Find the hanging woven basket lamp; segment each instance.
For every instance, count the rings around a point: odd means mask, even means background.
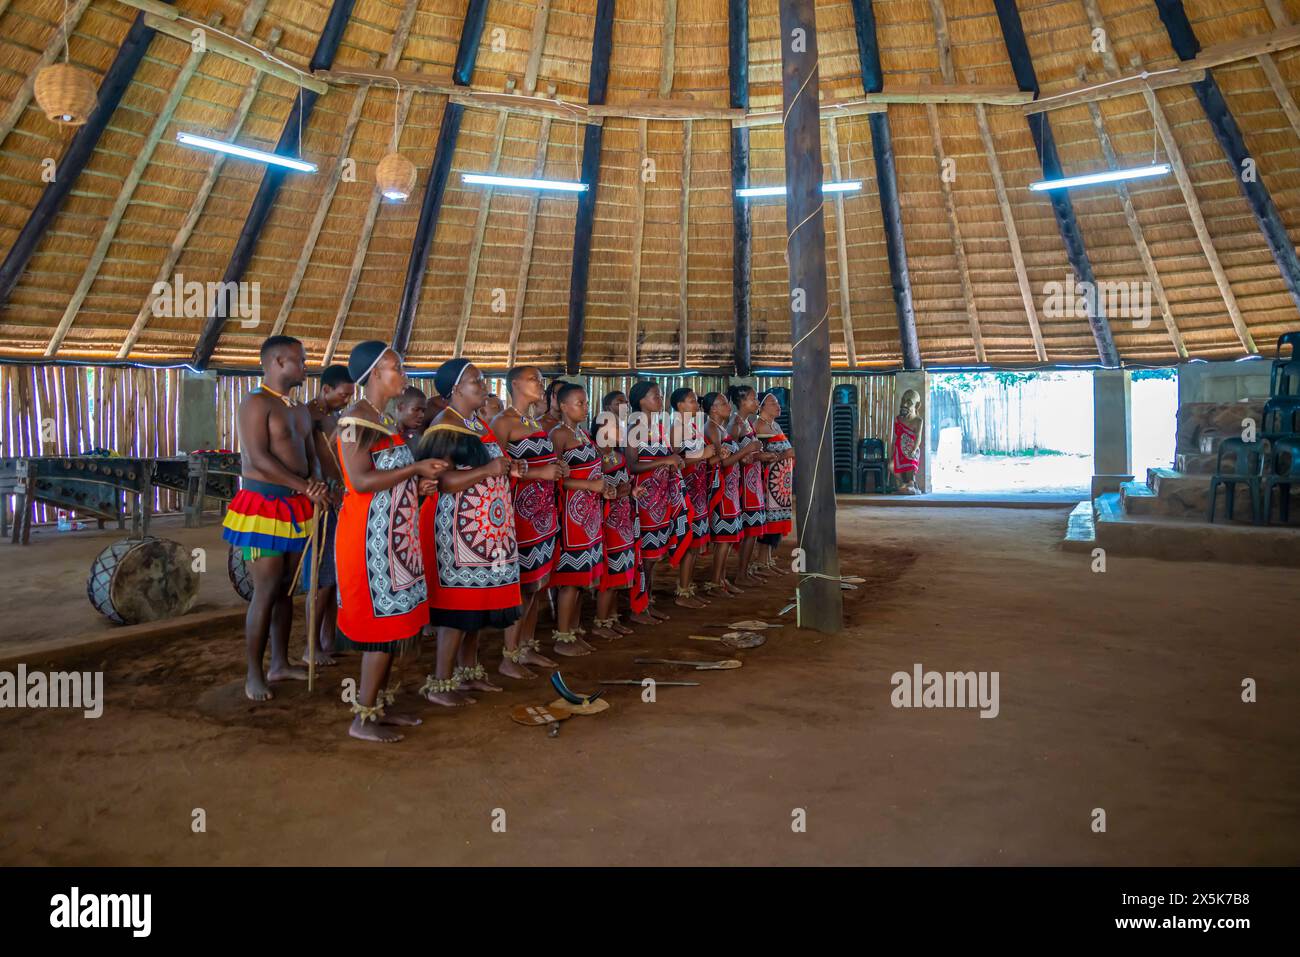
[[[401,202],[409,198],[414,189],[417,173],[414,164],[399,153],[391,152],[381,159],[376,169],[376,182],[385,199]]]
[[[34,85],[34,95],[38,105],[50,121],[60,125],[77,126],[85,124],[97,102],[97,87],[93,76],[86,71],[65,62],[52,64],[38,71]]]

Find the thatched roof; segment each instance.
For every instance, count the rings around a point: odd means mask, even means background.
[[[585,322],[584,368],[626,369],[631,316],[637,317],[637,367],[730,368],[733,359],[732,206],[726,0],[617,0],[607,104],[626,114],[605,117]],[[449,356],[465,314],[464,354],[492,367],[506,365],[522,264],[527,262],[516,358],[556,367],[564,356],[576,198],[556,193],[539,197],[530,257],[523,256],[533,197],[466,187],[460,173],[486,171],[578,179],[596,3],[553,0],[539,32],[536,0],[491,0],[471,87],[483,92],[528,92],[532,55],[537,93],[579,107],[552,117],[467,102],[410,344],[411,360],[428,364]],[[100,265],[92,258],[114,205],[192,51],[182,40],[158,34],[88,163],[0,313],[0,357],[43,355],[80,281],[92,281],[56,352],[58,359],[102,360],[118,356],[213,164],[213,156],[175,144],[178,129],[233,137],[242,98],[258,84],[237,139],[273,149],[297,92],[292,84],[210,51],[201,58],[136,185]],[[280,314],[300,259],[306,267],[283,324],[319,362],[339,321],[337,355],[362,338],[390,338],[447,94],[412,90],[399,147],[421,172],[415,195],[405,204],[379,203],[367,246],[361,239],[374,194],[374,166],[388,150],[398,96],[392,86],[330,83],[304,130],[304,152],[322,171],[287,175],[244,278],[260,283],[262,321],[256,329],[227,324],[215,354],[216,365],[246,366]],[[917,332],[925,364],[972,364],[977,358],[957,242],[988,363],[1007,366],[1040,362],[974,103],[937,104],[942,155],[955,161],[950,223],[926,103],[888,104]],[[835,120],[839,172],[834,174],[828,145],[830,104],[864,97],[853,13],[848,0],[818,0],[825,179],[861,179],[864,189],[843,200],[848,309],[858,366],[898,366],[899,334],[866,114]],[[1235,307],[1261,349],[1297,321],[1297,308],[1191,88],[1185,82],[1155,93],[1173,131]],[[1151,71],[1179,64],[1153,0],[1020,0],[1018,5],[1043,98],[1099,82],[1137,61]],[[957,84],[1017,87],[992,0],[942,0],[952,64],[943,61],[932,5],[924,0],[874,0],[885,90]],[[1246,354],[1175,176],[1130,184],[1132,207],[1187,353],[1196,358]],[[417,0],[407,42],[391,49],[406,0],[357,0],[332,67],[365,72],[390,57],[397,70],[449,84],[467,0]],[[1300,231],[1300,114],[1287,115],[1261,59],[1246,55],[1213,70],[1294,244]],[[1049,201],[1025,187],[1041,175],[1023,106],[994,103],[983,106],[1029,281],[1041,313],[1044,286],[1071,273]],[[788,366],[790,351],[784,208],[779,201],[752,203],[752,335],[755,367]],[[72,133],[47,121],[32,101],[0,141],[0,255],[8,252],[42,194],[42,159],[61,157]],[[219,281],[264,171],[259,164],[226,161],[172,270],[190,280]],[[1112,186],[1074,193],[1073,205],[1098,280],[1143,282],[1148,276],[1119,192]],[[0,0],[0,107],[11,104],[59,31],[60,0]],[[1275,31],[1300,18],[1298,0],[1184,0],[1202,48]],[[305,70],[329,10],[328,0],[268,0],[251,41]],[[138,11],[115,0],[68,0],[77,22],[69,40],[71,61],[103,76]],[[777,0],[750,0],[750,112],[781,109]],[[1097,104],[1121,164],[1150,161],[1154,123],[1142,92],[1132,85]],[[1108,165],[1087,103],[1051,110],[1050,121],[1067,172]],[[146,316],[127,354],[137,361],[185,360],[197,341],[199,320]],[[1176,361],[1174,339],[1153,302],[1150,326],[1112,319],[1113,338],[1125,361]],[[1095,362],[1098,353],[1085,318],[1039,316],[1043,349],[1049,362]],[[845,363],[836,204],[826,203],[832,354]],[[753,126],[751,183],[780,183],[784,177],[780,125]],[[183,15],[236,33],[248,4],[223,0],[175,0]],[[1300,47],[1292,43],[1270,59],[1292,97],[1300,88]],[[637,118],[638,105],[665,98],[697,108],[697,118]],[[1089,6],[1103,18],[1113,59],[1094,51]],[[665,73],[664,11],[676,9],[672,73]],[[684,357],[678,339],[683,293],[690,333]],[[355,181],[331,173],[344,156],[355,160]],[[352,110],[360,110],[350,146],[339,152]],[[643,151],[655,164],[653,180],[641,182]],[[493,312],[494,289],[505,290],[506,311]],[[689,191],[683,205],[683,165],[689,154]]]

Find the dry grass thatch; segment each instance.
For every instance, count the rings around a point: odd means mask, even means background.
[[[0,357],[43,355],[80,283],[90,283],[57,348],[60,359],[164,361],[189,357],[202,319],[141,314],[160,272],[203,282],[220,279],[264,169],[231,159],[212,177],[213,157],[175,144],[176,130],[198,130],[270,149],[297,94],[294,85],[209,51],[186,82],[187,44],[159,34],[82,175],[0,314]],[[627,114],[605,118],[582,361],[587,369],[727,368],[733,359],[730,121],[716,112],[728,106],[727,1],[618,0],[607,103]],[[926,364],[973,363],[977,327],[989,364],[1095,361],[1096,349],[1085,318],[1042,314],[1043,290],[1070,270],[1049,202],[1025,188],[1040,174],[1023,108],[1013,105],[892,103],[889,107],[919,343]],[[314,361],[365,338],[391,336],[447,95],[419,90],[335,84],[320,99],[304,134],[304,152],[322,172],[287,176],[244,279],[260,284],[261,321],[252,329],[229,323],[215,353],[218,366],[249,366],[273,324],[305,340]],[[464,187],[459,175],[470,170],[577,179],[584,131],[577,120],[470,105],[465,112],[409,349],[414,365],[437,363],[462,342],[464,354],[493,369],[516,359],[556,367],[564,354],[576,198]],[[1190,357],[1233,358],[1246,352],[1228,303],[1262,350],[1297,320],[1297,307],[1188,85],[1156,91],[1213,243],[1207,254],[1175,177],[1130,185],[1132,211],[1168,303],[1172,333],[1154,303],[1151,323],[1112,319],[1116,347],[1128,361],[1175,361],[1179,337]],[[829,141],[830,104],[863,96],[851,5],[846,0],[818,2],[825,179],[862,179],[864,190],[825,207],[833,361],[848,364],[847,329],[861,368],[897,366],[899,339],[867,116],[836,118],[834,160]],[[1019,0],[1023,23],[1044,97],[1104,79],[1136,60],[1154,70],[1178,63],[1152,0]],[[0,6],[0,105],[14,122],[0,128],[0,251],[8,252],[42,192],[42,160],[60,158],[72,133],[47,122],[34,102],[21,106],[29,76],[59,36],[59,0],[13,0]],[[540,20],[535,0],[492,0],[473,78],[473,90],[536,92],[585,105],[595,3],[553,0]],[[946,55],[930,2],[875,0],[886,90],[954,83],[1014,85],[992,0],[943,0]],[[1214,72],[1293,240],[1300,235],[1300,113],[1288,99],[1300,92],[1300,46],[1219,66]],[[357,0],[333,67],[364,71],[384,67],[448,82],[466,0]],[[783,204],[753,203],[752,336],[755,367],[789,365],[789,325]],[[253,42],[305,68],[330,5],[324,0],[176,0],[184,14],[202,22],[217,14],[228,33],[248,25]],[[1107,188],[1075,193],[1074,205],[1098,280],[1145,283],[1149,276],[1119,191]],[[1184,0],[1203,48],[1300,22],[1298,0]],[[102,77],[137,12],[115,0],[71,0],[70,61]],[[750,0],[751,110],[780,109],[777,0]],[[1154,120],[1137,90],[1095,105],[1120,163],[1152,156]],[[1063,163],[1069,171],[1106,166],[1093,108],[1079,103],[1049,113]],[[375,202],[374,169],[393,138],[396,110],[400,149],[420,170],[413,200],[401,205]],[[780,125],[751,129],[752,183],[780,183],[784,174]],[[996,183],[997,163],[1042,334],[1038,352]],[[637,104],[665,98],[714,114],[689,120],[637,117]],[[150,153],[149,134],[178,82],[183,94]],[[115,205],[126,204],[99,263],[95,254]],[[1113,60],[1093,49],[1094,15],[1103,22]],[[939,171],[944,158],[955,164],[949,215]],[[123,184],[142,155],[139,183],[124,197]],[[991,155],[980,129],[978,110],[986,113]],[[1221,261],[1223,282],[1212,276],[1208,254]],[[665,10],[677,18],[665,42]],[[927,112],[938,119],[938,150]]]

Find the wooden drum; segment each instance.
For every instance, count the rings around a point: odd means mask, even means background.
[[[88,598],[94,607],[116,624],[133,624],[170,618],[187,613],[197,597],[199,577],[193,569],[190,552],[177,542],[158,538],[121,540],[102,551],[93,562],[87,584]]]

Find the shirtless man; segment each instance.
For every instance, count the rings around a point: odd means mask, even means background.
[[[260,355],[263,372],[262,386],[243,400],[238,411],[238,431],[242,455],[242,488],[229,506],[223,525],[223,539],[240,549],[253,574],[254,592],[246,617],[247,678],[244,691],[252,701],[265,701],[273,697],[268,681],[307,679],[307,669],[289,665],[287,649],[292,622],[296,561],[308,542],[314,509],[325,505],[328,490],[320,475],[311,414],[307,407],[290,398],[288,393],[306,381],[306,356],[302,342],[291,337],[274,335],[263,342]],[[262,671],[269,634],[271,649],[270,669]]]
[[[313,437],[322,477],[330,488],[328,517],[323,540],[317,601],[319,626],[315,658],[317,665],[328,666],[336,664],[337,581],[335,572],[334,547],[337,524],[337,509],[341,505],[344,488],[341,471],[332,442],[339,415],[353,400],[355,386],[345,365],[335,364],[322,371],[320,392],[307,405],[313,424]],[[304,560],[303,587],[310,589],[310,571],[314,557],[309,553]],[[305,652],[303,661],[309,660]]]

